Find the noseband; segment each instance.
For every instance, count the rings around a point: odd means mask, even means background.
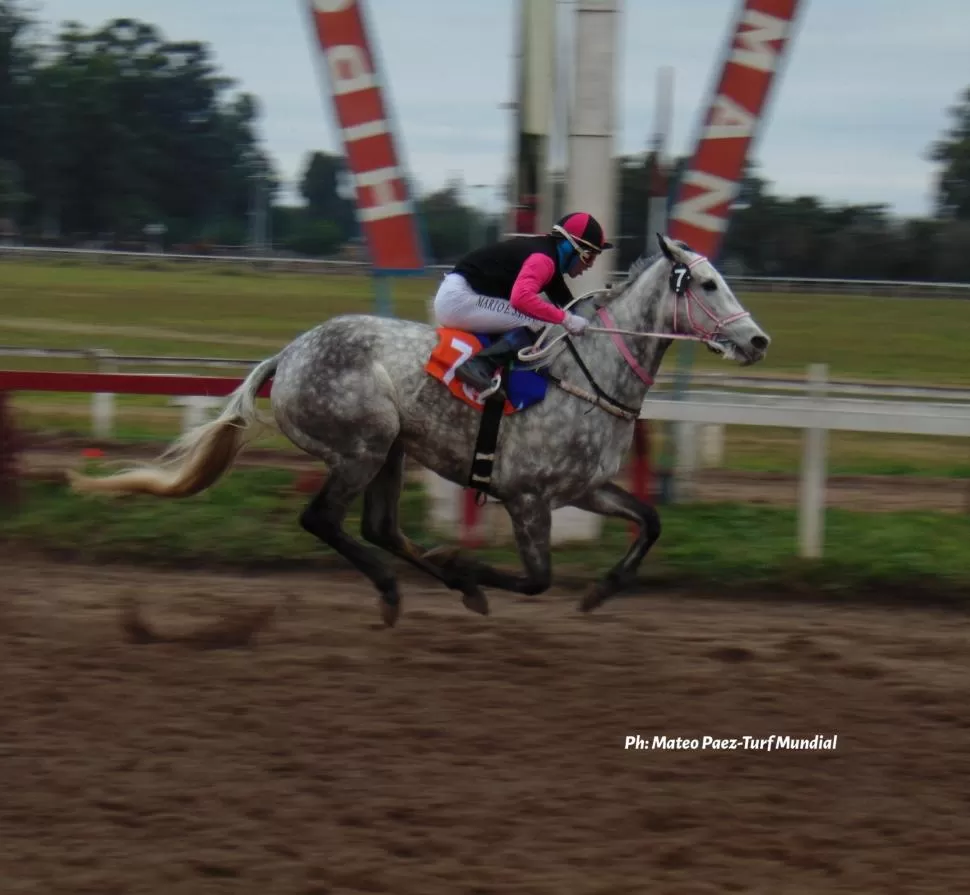
[[[700,255],[687,265],[678,262],[674,264],[669,280],[671,289],[674,293],[673,327],[676,332],[678,325],[678,312],[680,299],[684,300],[685,310],[690,332],[701,341],[710,341],[720,335],[723,327],[750,316],[750,312],[745,310],[720,318],[712,310],[694,291],[691,287],[693,280],[692,268],[708,259]],[[713,330],[704,330],[694,318],[693,305],[714,323]]]

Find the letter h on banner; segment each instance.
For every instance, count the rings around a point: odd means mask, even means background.
[[[385,275],[422,274],[426,265],[423,233],[411,197],[408,179],[395,142],[381,77],[363,16],[362,0],[309,0],[312,19],[335,117],[340,130],[347,161],[355,182],[357,215],[368,246],[375,273]]]

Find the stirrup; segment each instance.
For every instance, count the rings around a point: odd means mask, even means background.
[[[478,394],[478,399],[483,402],[495,394],[501,389],[502,381],[500,372],[497,372],[493,377],[489,386]]]

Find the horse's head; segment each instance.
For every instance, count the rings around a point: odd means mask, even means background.
[[[758,325],[750,314],[740,303],[718,270],[703,256],[696,253],[684,244],[657,234],[661,250],[666,261],[661,263],[666,268],[661,303],[661,320],[656,321],[668,332],[702,339],[711,350],[729,359],[739,360],[744,366],[763,360],[771,339]]]

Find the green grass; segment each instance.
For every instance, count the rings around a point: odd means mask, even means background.
[[[8,261],[0,265],[0,342],[11,345],[59,347],[103,347],[126,353],[259,358],[301,332],[336,313],[369,310],[373,307],[372,281],[366,276],[243,271],[228,276],[225,268],[177,266],[159,270],[124,265],[46,264]],[[970,385],[970,364],[966,364],[966,346],[970,341],[970,302],[953,299],[914,299],[756,293],[739,297],[774,339],[765,364],[746,372],[764,374],[803,373],[809,363],[828,363],[833,377]],[[411,319],[427,319],[427,302],[437,286],[437,277],[397,280],[393,285],[396,314]],[[101,333],[34,330],[16,318],[97,327],[137,327],[142,334],[105,330]],[[726,371],[732,368],[702,350],[695,353],[696,368]],[[243,344],[227,344],[225,336],[251,341]],[[664,368],[674,369],[675,349]],[[172,334],[154,335],[146,330],[164,330]]]
[[[195,266],[172,263],[97,264],[71,260],[47,264],[8,260],[0,264],[0,344],[26,347],[107,348],[118,353],[260,359],[299,333],[338,312],[371,310],[373,303],[372,282],[367,276],[300,273],[270,273],[218,265]],[[807,363],[827,362],[832,377],[969,386],[970,301],[948,300],[760,294],[740,296],[774,340],[766,362],[743,372],[702,350],[694,350],[695,369],[761,375],[803,375]],[[833,433],[830,441],[832,473],[883,473],[967,476],[970,459],[961,439],[924,439],[856,433]],[[801,451],[800,432],[728,427],[725,464],[728,468],[786,472],[797,471]],[[16,396],[15,409],[24,427],[85,434],[90,431],[87,395],[24,394]],[[169,410],[167,398],[118,397],[120,433],[137,439],[173,437],[178,430],[178,412]],[[413,319],[427,319],[427,302],[438,282],[435,278],[403,278],[392,284],[396,314]],[[0,363],[4,368],[93,369],[93,361],[5,358]],[[240,375],[244,368],[217,370],[185,366],[180,372]],[[664,371],[676,370],[678,345],[666,360]]]
[[[903,434],[832,431],[828,437],[828,473],[836,476],[893,475],[970,478],[970,443],[964,438],[907,435]],[[803,450],[803,431],[793,429],[734,425],[725,427],[724,462],[721,468],[757,472],[795,474],[800,470]],[[665,432],[658,428],[653,450],[658,458],[664,456]]]
[[[955,299],[913,299],[886,297],[768,294],[758,293],[738,296],[773,340],[766,361],[747,372],[760,375],[803,374],[810,363],[826,363],[833,378],[922,383],[941,385],[970,385],[970,366],[967,362],[967,346],[970,335],[970,301]],[[725,369],[724,362],[702,357],[707,351],[694,351],[698,369]]]
[[[260,358],[315,324],[341,312],[370,310],[373,305],[371,280],[367,277],[314,274],[275,274],[250,271],[230,277],[216,269],[188,267],[159,271],[120,266],[71,265],[61,266],[8,262],[0,266],[0,338],[6,344],[33,347],[101,347],[124,353]],[[394,282],[395,310],[399,316],[425,319],[425,301],[433,294],[434,280],[402,279]],[[30,320],[104,328],[102,333],[32,329]],[[142,329],[141,333],[111,331],[117,327]],[[233,344],[225,340],[226,335],[245,342]],[[155,336],[149,330],[164,331]]]
[[[930,513],[871,514],[829,511],[826,520],[826,556],[816,563],[796,560],[796,511],[759,507],[688,505],[662,509],[664,534],[642,570],[646,583],[714,587],[720,592],[822,593],[832,598],[887,598],[963,605],[970,594],[970,517]],[[27,483],[22,510],[0,518],[0,539],[9,546],[89,561],[127,561],[169,565],[227,565],[239,568],[347,564],[298,528],[297,518],[308,497],[293,488],[294,475],[279,471],[237,469],[211,490],[189,500],[168,502],[142,496],[117,500],[76,496],[59,483]],[[604,572],[623,552],[629,540],[627,525],[609,522],[599,543],[562,546],[553,551],[558,577],[574,581]],[[418,486],[409,486],[402,501],[402,525],[411,536],[429,543],[442,540],[427,533],[424,494]],[[510,548],[501,546],[481,551],[482,557],[506,565],[518,562]],[[348,523],[351,531],[360,529],[356,507]]]

